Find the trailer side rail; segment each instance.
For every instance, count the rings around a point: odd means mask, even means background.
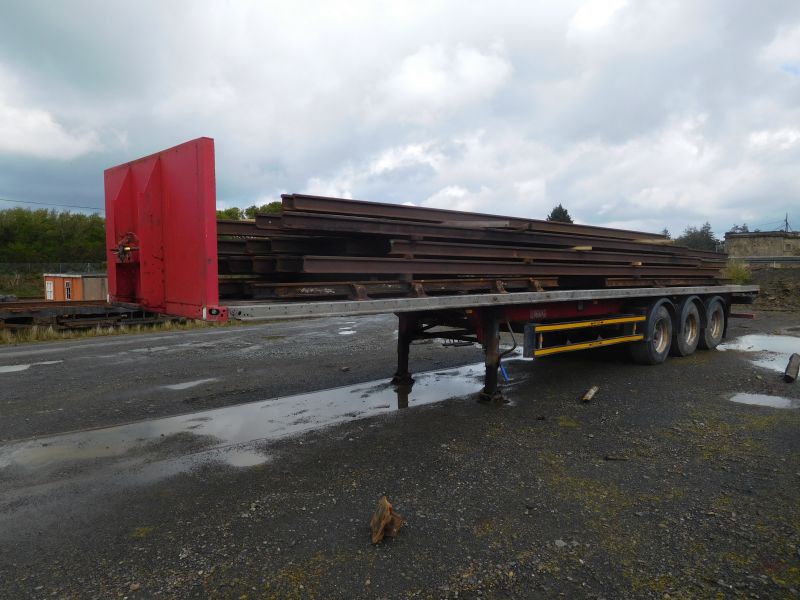
[[[485,307],[579,301],[590,302],[596,300],[625,299],[716,294],[731,294],[740,297],[741,303],[748,303],[748,297],[758,294],[759,286],[747,285],[723,285],[658,288],[634,288],[554,291],[458,295],[450,296],[342,301],[324,301],[281,303],[232,303],[227,306],[229,318],[245,321],[330,316],[347,316],[479,308]]]

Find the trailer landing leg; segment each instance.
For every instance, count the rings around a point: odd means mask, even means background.
[[[410,345],[418,328],[418,322],[416,318],[409,314],[401,313],[398,316],[398,332],[397,355],[398,362],[396,372],[392,380],[393,385],[402,385],[407,386],[413,384],[414,381],[409,370],[409,361]]]
[[[498,389],[498,372],[500,365],[500,357],[499,316],[496,310],[487,310],[482,314],[483,336],[483,342],[485,353],[485,374],[484,387],[479,396],[479,401],[500,405],[504,401],[501,393]]]
[[[397,397],[397,409],[404,409],[409,407],[409,398],[411,391],[413,387],[413,384],[409,384],[405,385],[399,384],[401,385],[396,385],[395,390]]]

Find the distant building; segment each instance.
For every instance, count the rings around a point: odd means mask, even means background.
[[[106,300],[108,292],[107,277],[105,273],[54,273],[44,274],[45,294],[45,300],[52,301]]]
[[[767,232],[725,233],[725,251],[732,257],[740,258],[761,257],[800,257],[800,232],[771,231]]]

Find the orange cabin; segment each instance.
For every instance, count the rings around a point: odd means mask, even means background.
[[[98,273],[56,273],[54,274],[44,274],[45,300],[54,301],[107,300],[107,275]]]

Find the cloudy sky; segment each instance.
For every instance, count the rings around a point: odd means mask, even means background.
[[[0,198],[86,207],[103,206],[102,169],[203,135],[216,138],[218,207],[243,206],[277,199],[282,192],[302,192],[543,218],[555,204],[562,203],[579,222],[679,233],[687,225],[709,221],[718,233],[741,222],[767,229],[788,214],[795,229],[800,229],[800,3],[796,0],[560,0],[551,2],[375,1],[272,2],[216,1],[57,2],[4,0],[0,15]]]

